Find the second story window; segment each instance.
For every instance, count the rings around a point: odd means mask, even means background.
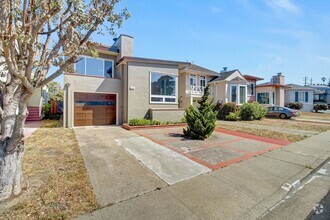
[[[205,87],[206,85],[206,81],[205,76],[200,76],[200,85],[201,87]]]
[[[193,86],[197,86],[197,76],[196,75],[190,74],[190,85]]]
[[[113,78],[114,74],[114,62],[111,60],[102,59],[98,58],[84,57],[80,57],[78,62],[75,65],[75,69],[77,74],[78,74],[103,77],[109,78]]]

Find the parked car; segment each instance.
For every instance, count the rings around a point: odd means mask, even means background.
[[[296,110],[285,107],[276,106],[272,106],[267,108],[268,109],[267,112],[266,116],[269,117],[278,117],[282,119],[291,119],[289,118],[294,117],[298,116],[298,111]]]

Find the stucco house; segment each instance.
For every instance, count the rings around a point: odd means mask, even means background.
[[[285,103],[285,89],[291,88],[289,86],[285,85],[284,80],[284,75],[281,74],[283,73],[277,73],[277,75],[273,76],[270,82],[268,82],[256,85],[256,101],[265,106],[271,106],[273,105],[280,106],[284,107]]]
[[[47,103],[49,99],[48,94],[48,88],[47,86],[43,86],[36,89],[33,94],[29,100],[28,105],[28,113],[29,113],[27,118],[26,121],[40,121],[42,118],[42,108],[43,104]]]
[[[96,48],[99,54],[97,58],[82,56],[64,75],[64,100],[63,123],[65,127],[93,125],[118,124],[126,123],[133,118],[146,118],[164,121],[180,121],[184,114],[184,109],[191,105],[195,105],[202,96],[206,85],[211,84],[211,96],[215,102],[235,102],[239,105],[250,100],[256,100],[255,82],[261,78],[250,76],[244,76],[237,70],[216,72],[189,62],[185,62],[134,57],[134,38],[123,34],[114,40],[114,44],[110,46],[103,45]]]
[[[296,102],[302,103],[303,104],[303,108],[299,111],[313,111],[313,97],[314,89],[306,86],[304,86],[293,84],[287,84],[288,88],[285,89],[285,104]]]

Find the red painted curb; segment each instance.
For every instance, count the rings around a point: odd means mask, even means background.
[[[181,127],[188,125],[185,123],[181,123],[179,124],[174,124],[158,125],[153,125],[137,126],[131,126],[127,124],[123,124],[122,127],[123,128],[127,130],[131,130],[148,129],[154,129],[161,128],[174,127],[178,127],[183,126]]]

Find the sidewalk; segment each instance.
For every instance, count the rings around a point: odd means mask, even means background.
[[[117,201],[105,207],[90,214],[78,217],[78,219],[255,219],[261,216],[288,194],[293,189],[299,185],[299,180],[303,179],[330,157],[330,131],[328,131],[304,140],[250,159],[218,170],[213,172],[195,177],[169,186],[165,184],[161,184],[156,190],[152,187],[144,193],[139,193],[136,197],[131,197],[121,201]],[[110,160],[108,163],[115,169],[119,169],[121,165],[117,163],[113,165]],[[132,177],[129,182],[134,186],[136,180]],[[113,179],[113,184],[117,181]]]

